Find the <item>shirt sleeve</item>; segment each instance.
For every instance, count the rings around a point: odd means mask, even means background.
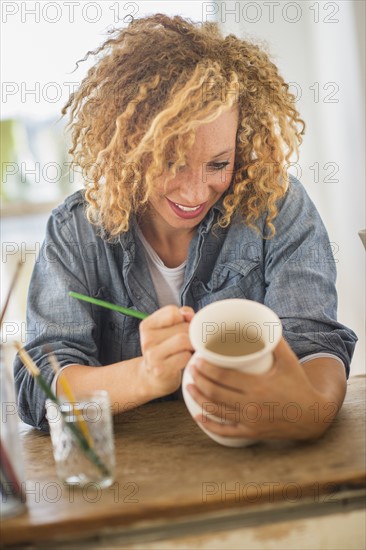
[[[344,367],[345,367],[344,362],[337,356],[333,354],[325,353],[314,353],[316,354],[311,354],[301,358],[299,362],[302,364],[314,359],[326,357],[334,359],[338,362]]]
[[[69,297],[68,292],[72,290],[84,294],[90,294],[80,255],[80,250],[69,226],[66,222],[59,207],[51,216],[47,224],[46,235],[33,271],[28,292],[27,311],[27,341],[24,347],[38,367],[46,382],[50,387],[55,376],[47,356],[51,351],[55,355],[60,367],[72,364],[82,364],[96,366],[102,365],[98,359],[99,336],[91,305]],[[49,431],[45,408],[45,394],[34,379],[24,367],[17,354],[14,364],[14,378],[18,403],[18,414],[24,422],[44,431]]]
[[[333,256],[333,246],[318,212],[300,182],[291,176],[289,188],[279,207],[278,215],[274,221],[276,235],[271,239],[265,240],[264,274],[266,287],[265,304],[276,312],[282,321],[284,336],[300,360],[311,354],[328,353],[339,358],[345,366],[347,378],[357,338],[352,330],[337,321],[336,263],[338,259]]]
[[[57,396],[57,382],[60,375],[62,371],[71,366],[73,366],[73,364],[68,364],[70,365],[65,365],[64,367],[60,368],[58,372],[55,375],[52,381],[51,387],[51,391]]]

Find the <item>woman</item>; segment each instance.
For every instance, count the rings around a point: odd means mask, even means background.
[[[155,399],[178,399],[182,371],[193,352],[187,330],[195,311],[215,300],[238,297],[260,301],[274,310],[282,320],[285,335],[276,350],[272,371],[260,377],[217,368],[203,361],[196,363],[191,394],[200,405],[209,401],[223,405],[222,412],[253,403],[263,412],[255,424],[242,414],[235,425],[220,425],[202,417],[206,428],[222,436],[307,439],[323,434],[343,402],[351,358],[357,338],[353,332],[336,321],[335,268],[325,227],[300,182],[286,174],[286,166],[300,145],[304,127],[287,86],[266,54],[257,47],[232,35],[223,39],[215,23],[195,24],[182,18],[158,14],[131,22],[127,29],[120,30],[95,52],[98,60],[62,111],[70,110],[73,161],[83,170],[86,190],[70,196],[50,216],[45,241],[31,280],[28,305],[28,350],[47,380],[60,390],[46,355],[51,347],[73,389],[107,389],[116,413]],[[41,429],[47,429],[43,394],[17,358],[15,372],[21,419]],[[68,298],[70,289],[152,314],[139,324],[138,320]],[[295,420],[284,412],[291,401],[300,412]]]

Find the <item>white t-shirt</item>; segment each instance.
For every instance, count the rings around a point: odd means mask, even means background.
[[[172,304],[175,305],[180,306],[180,292],[183,284],[185,269],[187,263],[187,259],[180,265],[174,268],[167,267],[146,239],[139,228],[137,230],[137,234],[144,248],[146,258],[148,266],[157,296],[159,307]]]

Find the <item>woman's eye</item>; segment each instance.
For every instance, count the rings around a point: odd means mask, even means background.
[[[225,162],[213,163],[207,164],[207,170],[210,171],[219,171],[224,169],[230,163],[227,161],[223,161]]]

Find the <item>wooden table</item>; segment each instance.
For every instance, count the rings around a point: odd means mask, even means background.
[[[102,491],[91,484],[83,490],[66,487],[56,476],[49,436],[21,424],[21,436],[26,470],[27,512],[17,517],[3,521],[1,527],[2,546],[21,548],[85,549],[108,548],[302,548],[364,548],[365,445],[365,376],[357,376],[349,380],[346,400],[334,424],[320,440],[305,442],[283,442],[261,443],[248,448],[237,449],[223,447],[210,440],[194,423],[182,402],[149,404],[114,418],[117,464],[116,484]]]

